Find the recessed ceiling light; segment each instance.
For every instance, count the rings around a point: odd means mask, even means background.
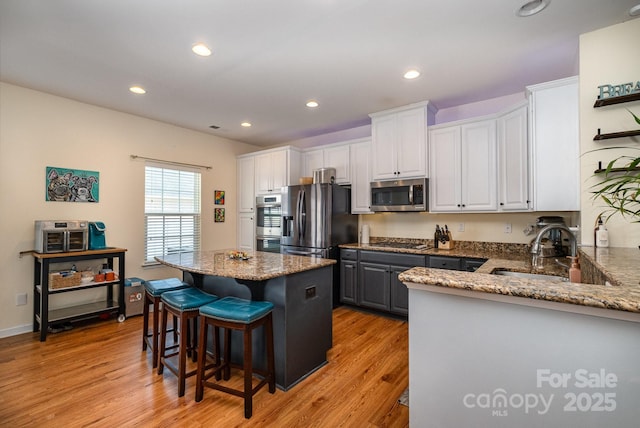
[[[247,128],[252,126],[253,125],[249,122],[245,122],[247,121],[241,123],[242,128],[243,127],[246,127]]]
[[[146,92],[147,91],[143,88],[139,86],[133,86],[129,88],[130,92],[137,94],[145,94]]]
[[[307,107],[314,108],[319,106],[318,102],[314,100],[311,100],[306,103],[306,105]]]
[[[406,72],[403,77],[406,79],[414,79],[420,76],[421,73],[418,70],[412,69]]]
[[[634,6],[629,10],[629,15],[632,16],[636,16],[640,15],[640,4],[638,4]]]
[[[522,6],[517,10],[516,15],[522,17],[526,17],[534,15],[540,12],[546,8],[549,4],[551,0],[530,0]]]
[[[197,55],[206,57],[211,55],[211,51],[208,47],[208,46],[203,43],[198,43],[194,45],[193,44],[192,51]]]

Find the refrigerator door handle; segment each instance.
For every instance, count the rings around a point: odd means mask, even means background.
[[[293,216],[283,216],[282,235],[283,237],[287,237],[291,236],[291,233],[290,222],[293,221]]]
[[[297,202],[297,206],[296,213],[297,217],[298,235],[300,240],[304,240],[304,235],[306,223],[305,195],[305,191],[301,189],[298,193]]]

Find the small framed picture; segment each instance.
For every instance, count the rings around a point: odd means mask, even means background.
[[[215,208],[214,211],[214,221],[217,222],[224,222],[225,220],[225,208]]]
[[[224,205],[225,203],[225,191],[221,190],[215,190],[215,204],[218,205]]]

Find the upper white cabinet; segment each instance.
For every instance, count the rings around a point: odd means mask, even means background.
[[[529,198],[528,138],[527,102],[523,103],[500,115],[497,119],[498,169],[498,210],[503,211],[522,211],[530,209]]]
[[[527,87],[530,113],[530,128],[532,180],[531,186],[533,209],[537,211],[580,211],[579,139],[579,100],[578,77],[572,77]]]
[[[339,184],[348,184],[351,182],[350,161],[350,148],[348,144],[342,144],[320,149],[307,151],[303,153],[303,176],[312,176],[315,169],[322,168],[336,168],[335,182]]]
[[[429,131],[430,188],[429,203],[429,212],[480,212],[497,210],[497,186],[496,121],[492,119],[433,129]]]
[[[351,212],[354,214],[365,214],[372,213],[370,206],[371,194],[370,190],[371,174],[371,140],[363,140],[362,142],[350,144],[351,162]]]
[[[255,195],[274,193],[279,193],[281,187],[297,183],[300,176],[300,164],[301,162],[299,150],[291,148],[284,148],[280,149],[274,149],[260,152],[254,156],[255,164]]]
[[[427,151],[426,139],[427,125],[434,123],[435,109],[428,101],[391,110],[370,114],[372,121],[372,175],[373,180],[415,177],[425,177],[427,173]]]
[[[255,199],[254,184],[255,184],[254,169],[255,161],[253,156],[237,157],[237,176],[238,198],[238,212],[254,212]]]

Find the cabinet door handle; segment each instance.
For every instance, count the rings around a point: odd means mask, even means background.
[[[500,206],[504,206],[504,202],[503,204],[501,201]]]

